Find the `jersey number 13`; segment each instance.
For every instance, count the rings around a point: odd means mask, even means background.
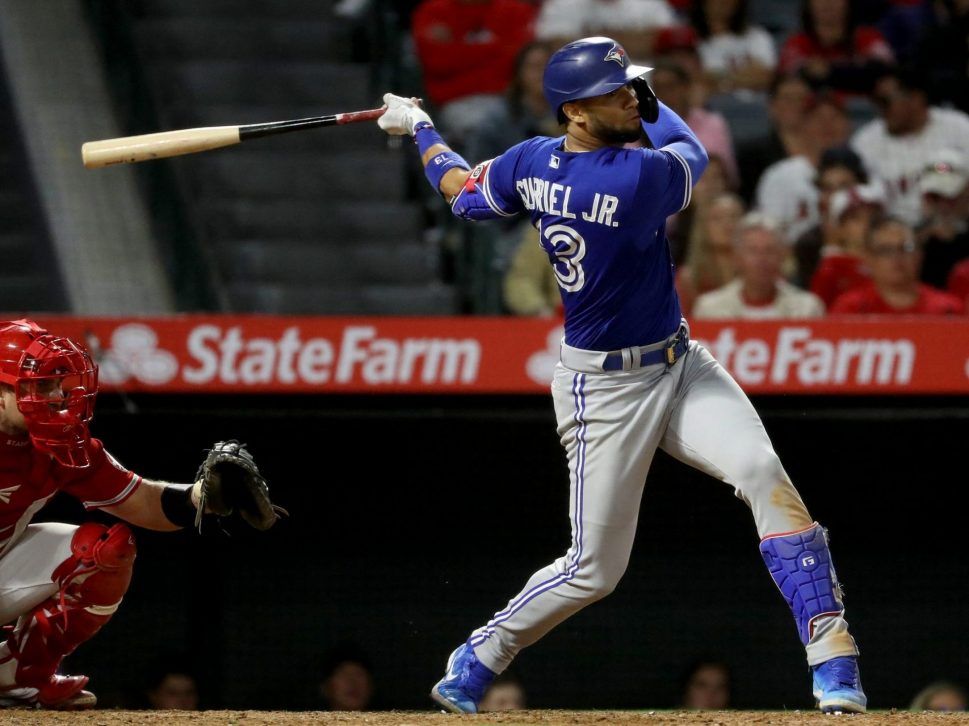
[[[586,249],[584,238],[576,231],[570,227],[560,224],[556,224],[542,229],[542,246],[553,259],[553,267],[559,286],[569,292],[576,292],[584,286],[585,276],[581,262],[585,255]]]

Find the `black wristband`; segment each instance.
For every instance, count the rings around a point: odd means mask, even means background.
[[[197,509],[192,502],[191,496],[193,485],[188,485],[166,485],[161,494],[161,504],[163,512],[170,522],[180,527],[194,527]]]

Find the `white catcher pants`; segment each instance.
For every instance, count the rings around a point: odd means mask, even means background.
[[[739,386],[702,345],[692,341],[687,352],[670,368],[663,364],[606,373],[578,371],[557,363],[552,389],[559,434],[569,462],[572,543],[565,555],[532,575],[521,592],[486,625],[473,632],[470,641],[479,660],[496,673],[502,672],[522,648],[529,646],[571,615],[612,592],[625,571],[631,553],[646,476],[657,448],[734,487],[736,495],[751,508],[760,537],[809,528],[811,517],[775,453],[760,418]],[[855,655],[858,651],[841,615],[819,620],[807,649],[808,663],[816,664],[840,655]]]
[[[52,580],[53,571],[72,554],[71,543],[77,527],[69,524],[50,522],[29,525],[17,541],[12,543],[0,559],[0,624],[8,623],[37,606],[58,592],[60,586]]]

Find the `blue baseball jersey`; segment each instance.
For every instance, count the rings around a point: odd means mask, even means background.
[[[682,316],[674,284],[673,263],[665,233],[666,217],[688,206],[693,182],[691,168],[677,151],[604,147],[594,151],[576,153],[563,151],[563,138],[534,137],[513,147],[500,156],[475,168],[466,191],[481,194],[487,205],[486,216],[508,216],[527,212],[540,233],[540,241],[554,268],[565,310],[565,343],[578,348],[604,351],[661,341],[677,330]]]

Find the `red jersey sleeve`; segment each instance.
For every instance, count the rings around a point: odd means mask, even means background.
[[[72,469],[65,467],[59,467],[58,478],[62,478],[61,489],[81,501],[84,507],[89,510],[119,504],[124,501],[135,491],[142,481],[141,477],[128,470],[106,451],[100,439],[91,438],[88,452],[91,462],[90,466],[84,469]]]

